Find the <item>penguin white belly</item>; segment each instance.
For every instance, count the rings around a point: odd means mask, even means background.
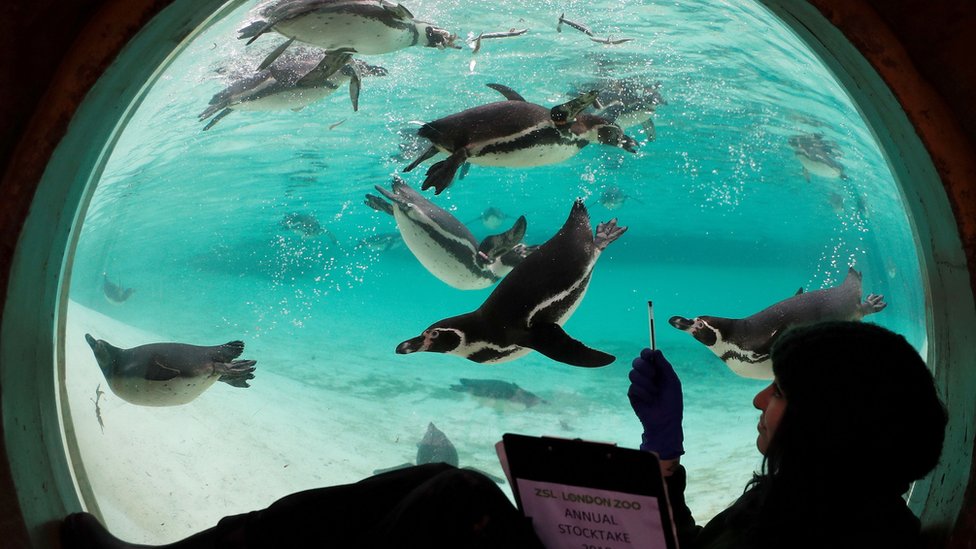
[[[244,111],[273,111],[291,109],[301,109],[334,93],[335,89],[327,87],[319,87],[315,88],[297,88],[273,94],[258,98],[245,100],[231,105],[232,109]]]
[[[114,377],[109,382],[109,386],[115,395],[132,404],[147,406],[169,406],[186,404],[199,396],[219,379],[218,374],[209,376],[189,378],[179,377],[164,381],[155,381],[138,378]]]
[[[578,145],[571,143],[560,143],[556,144],[543,144],[502,152],[481,153],[479,149],[474,149],[468,161],[474,164],[486,166],[511,167],[532,167],[559,163],[575,156],[581,149]]]
[[[393,212],[396,223],[404,242],[421,264],[432,274],[444,283],[459,289],[481,289],[489,286],[494,282],[484,273],[474,271],[467,266],[474,266],[474,256],[478,251],[465,239],[444,230],[416,210],[411,211],[417,220],[405,213],[398,207],[394,207]],[[471,256],[463,257],[454,256],[451,251],[432,239],[427,229],[435,229],[442,239],[455,242]]]
[[[714,345],[708,347],[714,354],[724,361],[727,366],[736,374],[743,377],[753,379],[769,380],[773,378],[772,364],[768,354],[762,355],[750,350],[745,350],[730,342],[723,340],[720,334]]]
[[[346,13],[312,13],[278,22],[274,27],[276,31],[288,37],[329,50],[347,47],[354,48],[359,55],[372,55],[388,53],[413,45],[417,30],[413,27],[398,29],[392,28],[373,18]]]

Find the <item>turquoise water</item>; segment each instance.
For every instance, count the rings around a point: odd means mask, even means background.
[[[924,301],[911,227],[884,159],[856,108],[811,52],[760,6],[705,1],[671,2],[606,1],[507,3],[420,0],[407,4],[415,15],[461,35],[529,28],[524,36],[485,41],[479,51],[412,48],[364,59],[389,70],[386,76],[364,78],[358,113],[352,111],[346,88],[300,111],[235,112],[205,133],[196,117],[233,74],[247,74],[281,39],[269,33],[247,47],[235,35],[251,18],[249,3],[203,32],[165,69],[118,137],[85,215],[71,276],[66,383],[76,389],[79,445],[97,497],[110,526],[150,543],[205,527],[224,514],[258,508],[292,489],[357,480],[377,468],[411,460],[429,421],[435,423],[457,446],[463,462],[500,474],[492,445],[507,431],[591,438],[636,447],[641,432],[625,398],[630,361],[648,342],[646,300],[655,300],[657,342],[680,371],[686,393],[686,444],[692,509],[705,520],[736,496],[758,462],[751,396],[765,384],[736,377],[709,351],[665,322],[671,315],[745,317],[797,292],[837,285],[851,264],[864,274],[864,293],[883,293],[889,307],[869,319],[901,332],[920,348],[925,345]],[[637,155],[593,144],[565,163],[529,169],[472,167],[469,174],[433,201],[467,222],[478,238],[493,233],[476,219],[489,206],[528,220],[527,243],[544,243],[564,222],[575,197],[586,197],[594,224],[615,217],[630,230],[599,259],[588,294],[565,329],[584,343],[618,356],[614,364],[594,371],[574,368],[535,354],[493,367],[435,354],[395,355],[394,347],[438,319],[475,309],[491,291],[458,291],[430,276],[404,246],[381,252],[360,245],[364,237],[397,231],[393,219],[364,206],[363,196],[398,173],[418,189],[429,162],[409,174],[400,172],[414,157],[401,154],[402,134],[422,122],[501,98],[484,84],[502,82],[537,104],[553,106],[596,77],[658,82],[665,101],[653,114],[657,137],[650,142],[637,126],[626,130],[642,144]],[[182,460],[175,474],[191,479],[214,462],[210,450],[223,439],[228,418],[207,407],[217,402],[253,411],[233,420],[233,431],[249,431],[263,419],[276,418],[256,437],[264,450],[243,446],[231,457],[270,487],[227,481],[169,494],[176,499],[221,493],[231,504],[164,526],[134,517],[137,506],[98,481],[96,462],[116,453],[107,437],[144,436],[149,428],[127,419],[161,417],[159,441],[178,425],[187,447],[151,450],[156,460]],[[107,393],[100,402],[104,426],[92,429],[91,398],[99,382],[83,331],[125,348],[162,340],[211,345],[241,338],[258,369],[249,390],[218,384],[194,402],[176,409],[138,410]],[[787,139],[817,132],[836,144],[847,179],[805,175]],[[460,378],[489,378],[514,382],[548,402],[525,410],[450,390]],[[290,456],[305,452],[333,456],[304,476],[269,469],[261,455]],[[281,220],[293,212],[314,216],[328,232],[305,238],[281,227]],[[634,38],[615,47],[598,44],[570,28],[555,32],[558,14],[588,24],[600,37]],[[103,275],[137,291],[121,305],[107,303],[102,291]],[[156,466],[130,459],[114,470],[132,470],[131,491]],[[611,212],[597,199],[614,185],[631,197]],[[173,512],[159,499],[156,513]]]

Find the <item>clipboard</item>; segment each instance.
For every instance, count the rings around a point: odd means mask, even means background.
[[[539,437],[506,433],[496,447],[500,460],[512,487],[516,503],[523,515],[531,520],[536,533],[547,549],[577,549],[589,547],[596,549],[678,549],[675,529],[658,458],[655,454],[605,443],[552,437]]]

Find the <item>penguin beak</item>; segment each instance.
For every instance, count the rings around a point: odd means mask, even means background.
[[[683,331],[690,331],[695,323],[694,321],[680,316],[673,316],[668,321],[673,327]]]
[[[409,354],[425,350],[425,337],[423,335],[401,342],[395,349],[396,354]]]
[[[637,153],[638,143],[634,139],[627,135],[623,135],[621,139],[620,147],[628,152],[633,153]]]

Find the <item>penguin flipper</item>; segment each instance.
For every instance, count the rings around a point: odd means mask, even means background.
[[[149,381],[167,381],[179,377],[180,371],[176,369],[168,367],[162,362],[158,356],[154,356],[151,362],[147,367],[143,378]]]
[[[511,101],[527,101],[520,94],[511,88],[507,86],[501,84],[493,83],[488,83],[487,86],[497,91],[502,94],[505,98]]]
[[[358,67],[355,63],[351,63],[352,73],[349,84],[349,89],[350,97],[354,111],[354,112],[358,112],[358,106],[361,87],[361,73]]]
[[[652,119],[648,118],[641,125],[646,137],[648,141],[654,141],[656,138],[656,129],[654,123]]]
[[[202,131],[206,131],[212,127],[223,118],[230,114],[233,110],[230,108],[224,108],[220,113],[215,116],[203,127]]]
[[[435,146],[431,146],[423,153],[416,159],[407,166],[403,171],[408,172],[414,169],[419,164],[435,155],[437,153],[437,149]]]
[[[257,68],[258,71],[264,70],[274,62],[294,41],[294,37],[283,43],[270,52],[268,55]]]
[[[608,365],[615,360],[614,356],[591,348],[570,336],[558,325],[554,323],[534,325],[529,330],[529,342],[523,344],[552,359],[569,365],[590,368]]]
[[[389,215],[393,215],[393,207],[391,203],[378,196],[370,194],[366,194],[365,201],[366,205],[377,211],[383,212]]]
[[[435,194],[439,194],[451,184],[456,173],[462,164],[464,164],[468,156],[467,150],[463,147],[456,150],[446,159],[438,162],[434,164],[428,169],[426,177],[422,185],[421,190],[425,190],[431,187],[435,187]]]

